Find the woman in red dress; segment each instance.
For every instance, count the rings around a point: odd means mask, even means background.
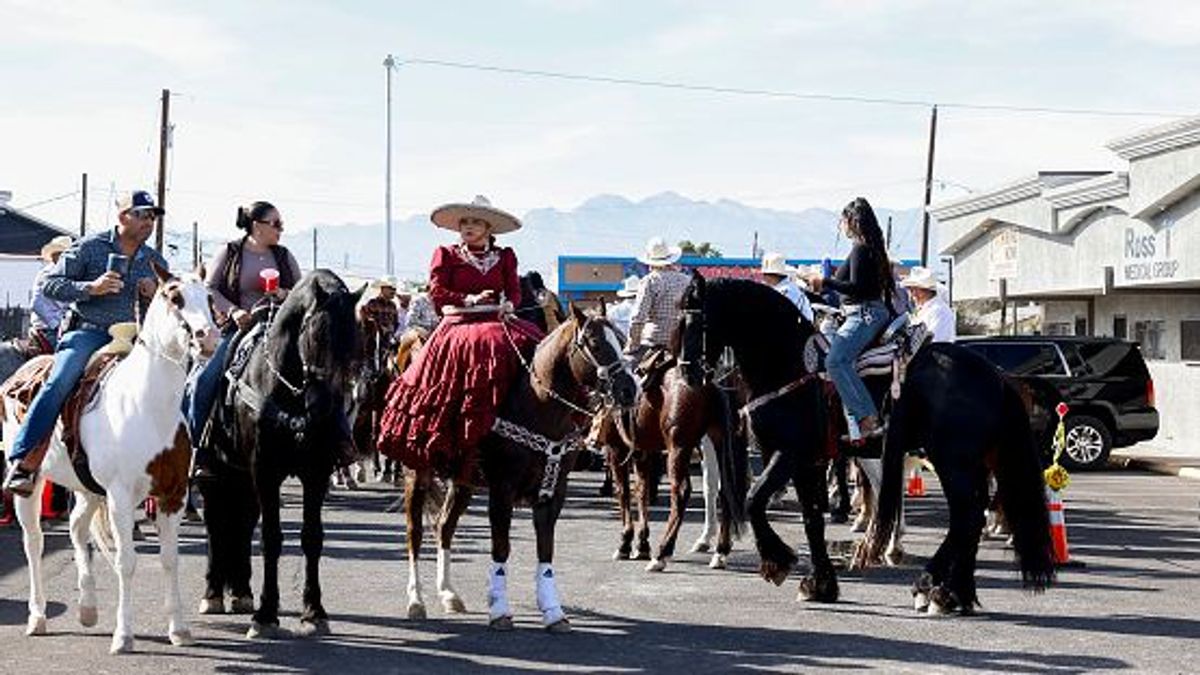
[[[520,229],[519,219],[490,205],[487,199],[478,196],[471,204],[447,204],[430,214],[434,225],[459,232],[460,242],[436,248],[431,265],[429,295],[442,319],[423,349],[390,388],[380,425],[378,446],[381,452],[416,470],[432,469],[442,476],[473,482],[478,464],[477,450],[481,440],[492,430],[497,411],[522,366],[517,348],[529,356],[542,336],[534,325],[511,316],[511,308],[521,301],[516,257],[511,248],[495,246],[495,236]]]

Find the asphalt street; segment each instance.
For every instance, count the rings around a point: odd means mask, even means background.
[[[843,574],[839,604],[820,606],[796,602],[798,573],[778,588],[755,575],[758,560],[748,536],[736,545],[727,571],[709,570],[706,557],[685,553],[701,527],[699,499],[694,499],[680,542],[681,553],[663,573],[646,573],[641,562],[613,562],[619,527],[611,502],[597,497],[598,473],[572,475],[571,497],[560,522],[556,564],[561,592],[575,629],[570,635],[551,635],[541,629],[533,592],[533,532],[528,510],[518,511],[509,585],[518,627],[508,634],[488,631],[484,603],[488,542],[485,496],[477,496],[460,528],[452,576],[470,612],[447,617],[436,604],[432,542],[423,569],[431,617],[419,622],[406,620],[402,515],[388,510],[399,492],[382,486],[332,492],[327,507],[323,586],[334,635],[318,640],[248,641],[246,616],[197,616],[204,565],[203,526],[185,524],[181,545],[181,582],[197,645],[173,648],[165,638],[161,575],[153,532],[141,545],[136,580],[137,654],[119,657],[107,655],[116,596],[113,572],[97,564],[101,620],[96,628],[84,629],[75,620],[75,572],[64,522],[49,525],[45,568],[50,602],[50,636],[25,638],[27,579],[18,528],[0,528],[0,641],[4,673],[75,672],[106,673],[320,673],[483,672],[678,672],[882,670],[897,672],[977,671],[1062,673],[1122,670],[1145,672],[1196,672],[1200,667],[1200,530],[1197,481],[1135,472],[1077,474],[1067,494],[1068,534],[1073,557],[1085,566],[1063,570],[1058,585],[1040,597],[1022,592],[1003,541],[987,540],[980,549],[981,612],[970,618],[933,618],[913,613],[908,587],[945,532],[946,509],[933,480],[929,497],[909,502],[908,559],[902,567]],[[285,627],[297,625],[302,578],[297,487],[288,485],[281,579]],[[771,513],[781,535],[804,551],[802,526],[793,502]],[[656,539],[665,518],[665,504],[656,506],[652,535]],[[852,540],[847,525],[830,527],[832,541]]]

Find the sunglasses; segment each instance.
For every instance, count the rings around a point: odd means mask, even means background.
[[[264,224],[273,228],[278,231],[282,231],[284,224],[282,220],[259,220],[254,222],[256,222]]]
[[[129,212],[130,217],[140,220],[152,220],[157,216],[152,210],[144,209],[139,209],[137,210],[133,210]]]

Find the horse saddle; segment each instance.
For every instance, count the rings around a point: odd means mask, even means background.
[[[856,370],[861,378],[886,375],[896,375],[931,337],[927,327],[922,323],[912,323],[907,314],[903,314],[893,320],[870,347],[862,352],[856,362]],[[830,334],[819,330],[809,337],[804,347],[805,366],[808,371],[825,373],[825,360],[829,350]],[[823,313],[819,305],[813,308],[819,313]],[[818,325],[825,323],[818,320]]]
[[[69,458],[81,483],[90,491],[103,496],[106,492],[95,480],[91,473],[86,451],[81,442],[79,426],[83,414],[93,408],[100,386],[125,355],[118,353],[97,353],[89,362],[83,375],[63,405],[59,418],[61,437]],[[54,363],[53,357],[46,356],[26,363],[6,384],[1,394],[4,398],[14,400],[20,406],[17,412],[17,418],[22,420],[34,398],[48,378]],[[27,461],[34,466],[39,465],[48,449],[50,441],[48,437],[45,442],[33,451]]]
[[[641,356],[634,370],[641,382],[643,389],[650,389],[660,385],[667,371],[676,364],[676,358],[668,351],[660,347],[648,347]]]

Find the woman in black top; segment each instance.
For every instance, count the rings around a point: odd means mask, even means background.
[[[832,276],[809,275],[806,280],[815,291],[828,288],[838,292],[847,317],[831,341],[826,367],[838,391],[851,423],[851,438],[880,435],[882,431],[876,407],[867,389],[855,369],[855,362],[864,349],[871,344],[887,324],[890,315],[884,298],[890,298],[894,290],[894,282],[881,230],[873,211],[866,199],[859,197],[843,208],[840,226],[854,245],[848,257]]]

